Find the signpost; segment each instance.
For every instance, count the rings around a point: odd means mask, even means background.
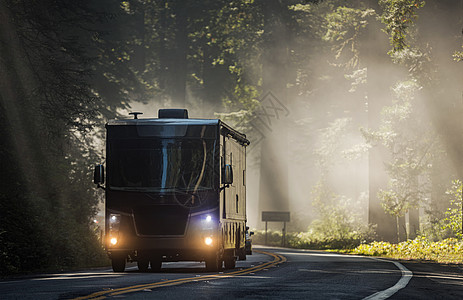
[[[268,222],[283,222],[284,224],[282,235],[282,245],[285,246],[286,228],[286,222],[290,222],[290,212],[270,211],[262,211],[262,221],[265,222],[265,243],[267,246],[267,234]]]

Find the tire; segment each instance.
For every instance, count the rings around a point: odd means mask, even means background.
[[[160,259],[153,259],[150,261],[151,267],[151,271],[154,272],[159,272],[161,270],[162,266],[162,260]]]
[[[123,272],[125,271],[126,261],[126,257],[124,256],[115,256],[113,257],[112,258],[112,268],[114,272]]]
[[[241,248],[238,252],[239,253],[238,257],[239,255],[239,260],[246,260],[246,253],[245,248]]]
[[[225,266],[225,269],[234,269],[236,265],[235,257],[232,256],[230,257],[225,258],[224,262]]]
[[[138,268],[140,272],[147,272],[148,270],[149,264],[149,260],[147,259],[139,258],[137,262]]]
[[[205,263],[206,265],[206,270],[212,272],[217,272],[222,270],[222,259],[221,259],[216,255],[206,259]]]

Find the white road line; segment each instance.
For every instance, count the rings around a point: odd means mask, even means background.
[[[405,288],[410,280],[413,276],[413,273],[404,266],[401,264],[397,262],[388,260],[369,257],[369,258],[381,261],[389,262],[395,264],[396,267],[401,270],[402,275],[399,281],[393,286],[387,289],[373,294],[363,299],[364,300],[379,300],[386,299],[390,297],[394,294],[401,289]]]

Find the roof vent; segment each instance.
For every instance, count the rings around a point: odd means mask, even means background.
[[[187,109],[159,109],[158,114],[158,118],[167,118],[184,119],[188,119],[188,113]]]

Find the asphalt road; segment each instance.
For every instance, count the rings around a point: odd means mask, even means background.
[[[319,251],[307,251],[279,248],[256,247],[253,255],[245,261],[238,261],[236,269],[218,273],[205,272],[204,263],[190,262],[164,263],[160,273],[139,273],[135,265],[129,266],[125,273],[114,273],[110,268],[68,273],[44,274],[0,281],[0,299],[93,299],[116,298],[143,299],[336,299],[463,299],[463,268],[457,265],[445,265],[415,262],[401,262],[365,257],[333,254]]]

